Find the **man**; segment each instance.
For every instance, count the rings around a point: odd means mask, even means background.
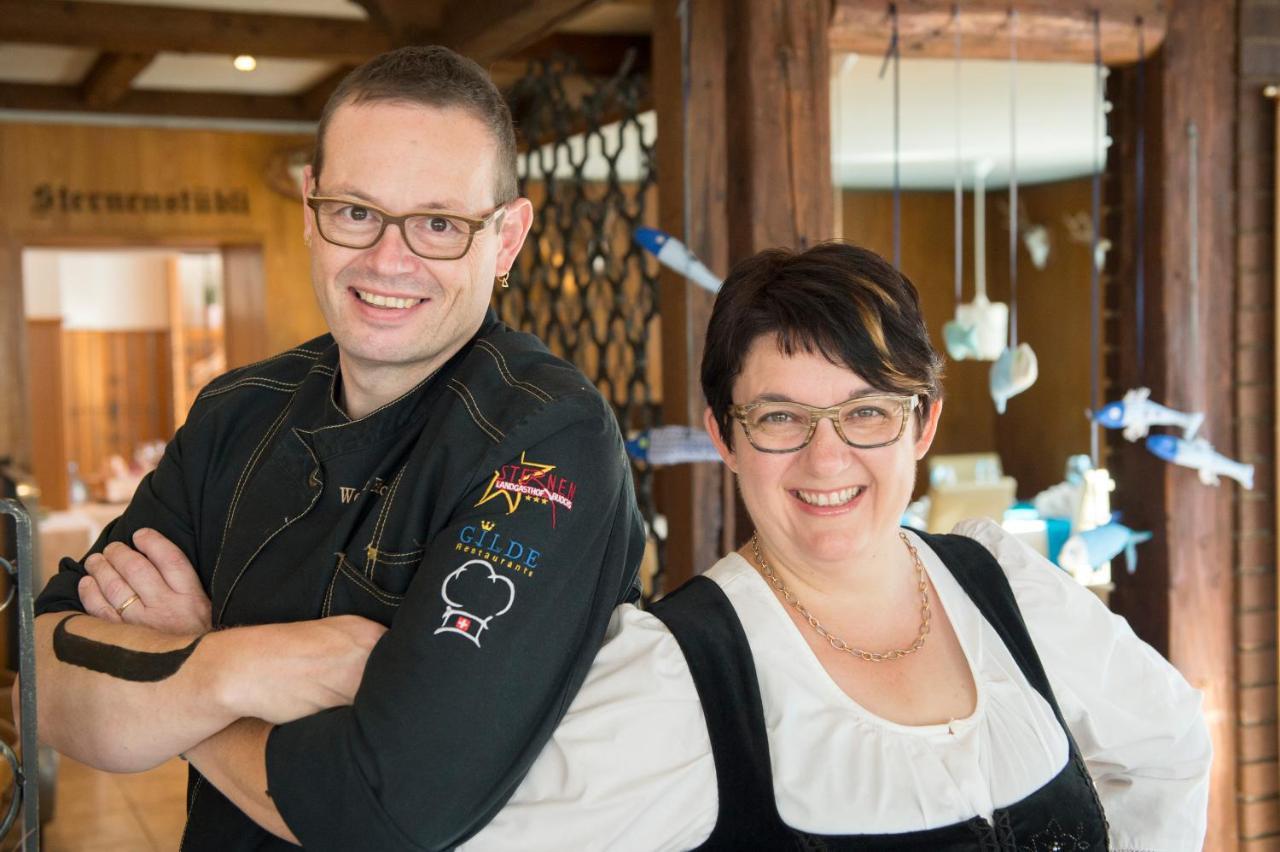
[[[106,770],[138,771],[181,753],[192,763],[184,850],[315,848],[388,850],[448,848],[476,832],[509,796],[578,689],[615,605],[633,595],[643,536],[616,420],[590,382],[531,338],[499,324],[488,307],[495,278],[504,283],[532,223],[531,204],[517,196],[514,134],[505,103],[479,66],[440,47],[398,49],[356,70],[336,90],[321,119],[314,162],[305,175],[305,228],[315,292],[331,334],[219,378],[202,392],[159,466],[83,563],[66,560],[39,599],[36,618],[40,735],[57,749]]]

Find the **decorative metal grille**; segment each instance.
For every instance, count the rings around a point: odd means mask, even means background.
[[[531,232],[508,289],[497,291],[496,306],[505,323],[539,336],[554,353],[576,364],[613,406],[624,435],[655,427],[661,419],[660,323],[658,317],[658,266],[631,239],[636,227],[657,225],[657,194],[654,161],[656,123],[642,110],[648,99],[648,78],[631,70],[632,56],[623,57],[619,72],[609,80],[590,82],[579,75],[573,58],[560,56],[534,61],[509,93],[513,115],[527,149],[520,155],[521,193],[533,201],[535,213]],[[663,556],[662,537],[652,534],[643,571],[647,598],[661,591]],[[653,469],[633,466],[638,503],[651,532],[654,528]]]

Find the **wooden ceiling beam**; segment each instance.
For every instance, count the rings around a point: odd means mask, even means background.
[[[306,113],[317,118],[319,117],[330,97],[341,81],[354,67],[344,64],[338,66],[329,74],[302,93],[298,97]]]
[[[226,12],[196,9],[92,2],[11,0],[0,0],[0,42],[47,44],[86,47],[121,53],[187,52],[301,58],[358,63],[393,46],[391,37],[368,21],[317,17]]]
[[[513,54],[552,34],[556,28],[601,2],[601,0],[493,0],[480,6],[474,0],[448,0],[438,35],[439,43],[444,44],[484,65]]]
[[[650,39],[646,36],[554,34],[507,58],[492,61],[485,67],[500,90],[507,91],[526,74],[531,61],[549,59],[561,53],[576,59],[578,73],[585,78],[610,78],[618,73],[629,51],[635,51],[631,72],[647,73],[651,66]]]
[[[184,92],[149,90],[131,90],[109,105],[89,105],[82,99],[80,87],[27,84],[0,84],[0,109],[60,112],[90,112],[156,116],[307,122],[315,120],[317,116],[308,112],[299,97],[254,95],[204,92]]]
[[[650,39],[647,35],[601,35],[570,33],[555,33],[527,46],[511,55],[504,61],[517,62],[524,66],[529,60],[546,59],[559,54],[571,56],[577,61],[578,69],[584,76],[609,77],[617,73],[628,51],[635,51],[632,69],[638,72],[647,72],[651,64],[651,52]]]
[[[155,53],[122,53],[104,52],[97,59],[80,84],[80,97],[87,106],[97,108],[108,107],[122,99],[130,89],[134,80],[154,59]]]
[[[1161,0],[1017,0],[1017,53],[1019,61],[1093,62],[1094,56],[1094,9],[1099,7],[1102,56],[1105,65],[1127,65],[1138,59],[1136,20],[1142,18],[1145,48],[1149,55],[1164,39],[1169,3]],[[880,0],[836,0],[829,32],[832,51],[882,56],[887,50],[892,32],[889,4]],[[950,58],[954,55],[953,0],[898,0],[901,56]],[[1007,59],[1009,55],[1009,0],[967,0],[959,5],[963,57],[967,59]]]
[[[352,0],[365,9],[373,23],[392,35],[396,44],[421,44],[433,41],[435,32],[439,30],[441,22],[442,0]]]

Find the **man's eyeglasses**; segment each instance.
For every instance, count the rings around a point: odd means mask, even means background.
[[[308,197],[306,204],[314,211],[319,235],[329,243],[352,249],[368,249],[378,242],[389,225],[398,227],[407,246],[415,254],[425,259],[450,260],[461,258],[468,252],[475,235],[496,219],[506,206],[500,205],[479,219],[444,211],[425,211],[398,216],[367,203],[349,199],[313,195]]]
[[[731,406],[729,413],[742,424],[747,439],[756,450],[771,453],[785,453],[799,451],[810,443],[821,419],[831,418],[837,433],[845,443],[855,448],[869,449],[891,445],[902,437],[910,414],[920,401],[918,396],[878,395],[857,397],[835,406],[820,408],[796,402],[770,401]]]

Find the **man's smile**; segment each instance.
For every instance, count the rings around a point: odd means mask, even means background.
[[[350,289],[361,302],[380,308],[401,310],[411,308],[424,301],[424,298],[402,297],[378,294],[353,288]]]

